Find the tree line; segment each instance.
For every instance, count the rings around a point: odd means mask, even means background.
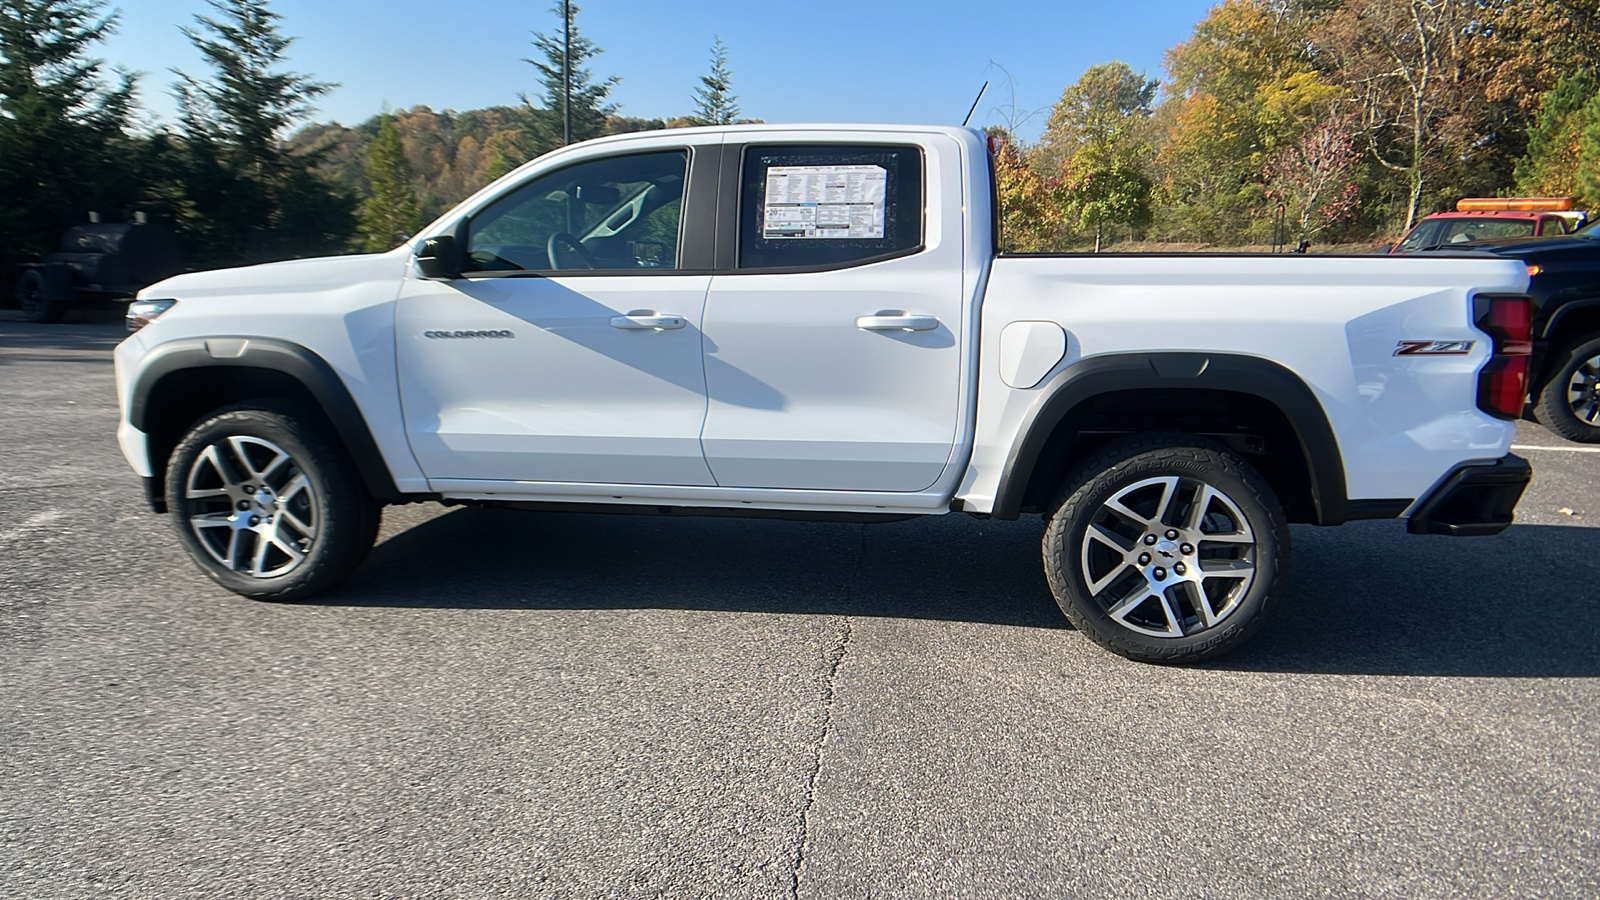
[[[1133,241],[1225,246],[1372,241],[1401,234],[1417,218],[1466,196],[1562,195],[1600,206],[1600,0],[1223,0],[1165,57],[1163,81],[1114,61],[1092,67],[1064,91],[1032,144],[1019,139],[1027,118],[1003,109],[1008,121],[993,129],[1006,247],[1023,251],[1091,249]],[[96,209],[113,222],[141,211],[177,232],[189,265],[198,267],[395,246],[434,216],[522,162],[560,145],[568,117],[562,62],[571,41],[571,139],[649,129],[742,121],[723,42],[717,38],[688,115],[670,119],[625,117],[610,97],[620,79],[593,71],[601,49],[576,26],[577,6],[557,4],[558,29],[535,33],[529,62],[538,90],[503,106],[457,113],[416,106],[381,113],[354,127],[310,123],[315,101],[336,86],[285,68],[292,39],[267,0],[214,0],[182,30],[203,58],[204,70],[174,72],[179,121],[155,130],[137,128],[139,78],[92,55],[118,23],[106,0],[0,0],[0,221],[0,273],[53,248],[62,231]]]
[[[577,5],[557,4],[561,30],[535,33],[530,63],[540,91],[504,107],[458,113],[415,108],[383,113],[355,128],[309,123],[316,100],[338,86],[285,67],[292,42],[269,0],[207,0],[209,10],[181,29],[203,59],[202,71],[173,70],[178,122],[154,130],[138,128],[140,77],[95,58],[94,49],[116,30],[119,14],[104,0],[0,0],[0,237],[0,291],[8,290],[17,265],[54,249],[63,231],[97,210],[107,221],[128,221],[138,212],[175,230],[189,266],[202,267],[396,246],[430,218],[522,162],[562,144],[567,93],[561,65],[571,52],[571,140],[649,128],[741,121],[724,44],[715,40],[709,73],[700,79],[689,115],[669,120],[623,117],[610,97],[620,78],[595,76],[590,63],[602,51],[576,27]]]
[[[1464,196],[1553,195],[1576,197],[1582,209],[1600,205],[1600,0],[1224,0],[1197,24],[1190,39],[1167,52],[1162,83],[1117,61],[1095,66],[1062,93],[1038,141],[1030,145],[1014,137],[1021,120],[990,130],[996,141],[1006,244],[1021,251],[1098,247],[1110,239],[1233,246],[1383,240],[1404,232],[1422,215],[1448,208]]]

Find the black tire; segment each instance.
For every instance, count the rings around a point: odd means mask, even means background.
[[[370,498],[346,453],[329,437],[315,411],[288,402],[258,401],[218,409],[189,430],[170,456],[165,496],[180,538],[195,563],[218,584],[240,595],[263,600],[290,600],[309,596],[336,586],[360,565],[373,545],[381,518],[381,506]]]
[[[1555,367],[1552,376],[1539,389],[1533,405],[1533,416],[1549,430],[1568,440],[1583,443],[1600,443],[1600,337],[1595,337],[1581,343],[1570,345],[1559,351],[1552,361]]]
[[[1074,469],[1057,497],[1042,544],[1047,579],[1059,607],[1076,628],[1102,646],[1129,659],[1148,663],[1187,664],[1215,658],[1235,648],[1262,627],[1287,569],[1291,535],[1279,502],[1267,482],[1244,460],[1221,445],[1187,434],[1150,434],[1116,441]],[[1198,516],[1193,513],[1197,501],[1205,503]]]
[[[26,321],[45,323],[60,322],[66,305],[50,291],[44,273],[35,267],[23,271],[18,280],[17,289],[17,298],[20,310]]]

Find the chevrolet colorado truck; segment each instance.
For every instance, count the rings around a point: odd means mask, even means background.
[[[1522,262],[1481,257],[999,255],[990,151],[982,134],[965,128],[845,126],[691,128],[604,138],[553,151],[491,184],[393,251],[180,275],[146,289],[129,309],[131,335],[115,350],[122,450],[200,568],[223,587],[252,598],[290,599],[326,589],[350,575],[372,546],[382,505],[424,500],[533,509],[878,521],[955,513],[1004,519],[1042,513],[1044,566],[1055,600],[1081,632],[1116,653],[1147,662],[1191,662],[1220,655],[1249,637],[1275,605],[1289,556],[1290,524],[1404,517],[1412,534],[1485,535],[1506,529],[1531,470],[1508,450],[1527,381],[1528,276]]]

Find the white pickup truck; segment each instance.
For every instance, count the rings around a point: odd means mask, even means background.
[[[1495,534],[1508,526],[1531,470],[1508,450],[1524,398],[1528,350],[1526,268],[1515,260],[1439,256],[999,255],[989,148],[980,132],[944,127],[739,126],[629,134],[566,147],[518,168],[427,227],[417,242],[386,252],[180,275],[146,289],[129,309],[131,335],[116,351],[123,451],[199,566],[222,586],[249,597],[287,599],[323,590],[351,574],[372,546],[382,505],[424,500],[536,509],[880,520],[956,512],[1007,519],[1042,513],[1044,569],[1062,612],[1091,639],[1131,659],[1191,663],[1238,646],[1269,612],[1289,553],[1289,524],[1406,517],[1412,534]]]

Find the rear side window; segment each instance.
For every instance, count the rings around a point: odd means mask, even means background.
[[[745,269],[846,266],[916,252],[923,244],[923,159],[918,147],[873,145],[750,146],[744,154],[740,203],[738,268]]]

